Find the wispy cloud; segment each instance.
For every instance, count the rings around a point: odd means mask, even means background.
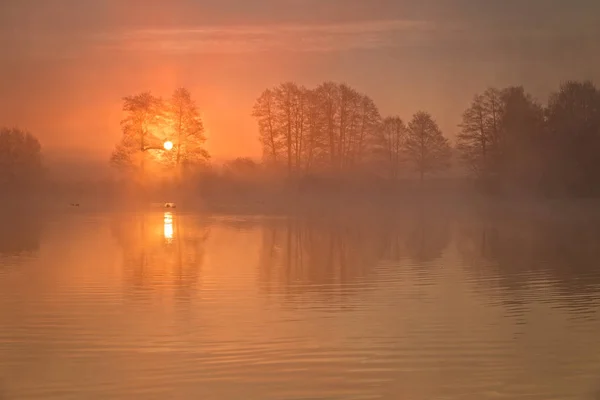
[[[177,53],[240,53],[277,50],[300,51],[339,51],[357,49],[368,49],[392,46],[400,39],[409,40],[426,35],[436,30],[436,26],[426,21],[397,20],[325,24],[294,24],[259,26],[231,26],[197,27],[182,29],[145,29],[98,35],[96,39],[102,46],[114,49],[129,51],[147,51]]]
[[[341,52],[345,51],[417,47],[426,48],[429,53],[443,52],[450,48],[471,49],[478,52],[488,48],[555,48],[562,43],[579,43],[591,47],[600,32],[600,27],[584,25],[576,30],[542,25],[490,25],[482,21],[474,22],[443,20],[388,19],[384,20],[356,20],[349,22],[251,24],[247,25],[188,25],[157,28],[145,27],[111,27],[105,26],[73,33],[61,31],[34,31],[16,35],[1,35],[0,44],[11,50],[0,54],[0,58],[36,57],[45,58],[79,58],[91,53],[106,56],[112,53],[158,55],[227,54],[243,54],[274,51],[279,52]]]

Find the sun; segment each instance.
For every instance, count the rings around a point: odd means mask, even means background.
[[[173,143],[170,141],[165,141],[163,145],[165,150],[170,151],[173,147]]]

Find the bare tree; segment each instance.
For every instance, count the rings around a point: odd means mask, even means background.
[[[321,121],[320,126],[321,133],[319,137],[323,139],[326,144],[323,148],[328,160],[329,168],[334,171],[343,172],[357,167],[364,161],[365,155],[368,151],[367,145],[371,136],[375,134],[381,119],[377,108],[371,98],[360,93],[346,84],[336,84],[329,81],[320,85],[315,91],[316,100],[319,105]]]
[[[400,117],[386,117],[373,137],[372,146],[373,155],[377,164],[381,166],[391,180],[397,180],[401,171],[404,160],[403,149],[407,131],[406,126]]]
[[[288,82],[282,84],[275,89],[275,100],[278,112],[277,115],[278,126],[280,126],[283,138],[285,149],[285,158],[287,162],[287,171],[289,177],[292,174],[294,165],[293,151],[294,133],[294,126],[293,126],[296,108],[294,104],[297,90],[297,86],[293,82]]]
[[[449,167],[450,151],[450,147],[448,141],[443,135],[439,127],[430,114],[421,111],[415,114],[409,124],[406,137],[404,144],[404,148],[408,159],[419,173],[420,179],[422,182],[426,173],[435,172],[443,169]]]
[[[503,111],[502,92],[495,88],[489,88],[483,93],[484,105],[488,117],[486,121],[487,125],[487,130],[489,133],[492,145],[494,162],[498,162],[501,144],[501,118]]]
[[[487,169],[488,159],[488,154],[490,150],[490,139],[486,127],[486,114],[482,96],[476,95],[470,107],[463,113],[462,122],[460,125],[461,131],[458,136],[458,147],[461,152],[461,156],[463,160],[477,176],[482,177],[485,173]]]
[[[444,168],[449,164],[450,151],[448,143],[429,114],[422,112],[416,114],[407,128],[399,117],[381,118],[372,99],[345,84],[326,82],[311,90],[289,82],[263,92],[255,104],[253,114],[257,119],[265,161],[285,164],[289,175],[331,172],[340,173],[359,172],[372,160],[392,179],[398,179],[404,161],[410,161],[423,179],[427,174]],[[600,165],[597,161],[597,154],[600,149],[600,92],[591,82],[566,82],[550,99],[545,109],[520,87],[511,87],[501,90],[491,88],[476,96],[462,116],[457,146],[463,160],[477,177],[489,188],[532,187],[559,190],[572,194],[592,194],[600,187]],[[130,159],[134,152],[128,150],[128,141],[124,140],[114,155],[114,161],[124,160],[125,165],[135,164]],[[144,126],[133,119],[130,127]],[[133,144],[139,148],[139,139]],[[142,135],[133,135],[137,140]]]
[[[322,119],[323,133],[327,143],[326,152],[330,168],[336,168],[338,157],[338,130],[339,124],[338,120],[339,110],[339,86],[332,82],[326,82],[317,87],[316,90],[317,101],[322,111]]]
[[[496,89],[490,88],[481,95],[476,95],[470,107],[464,112],[460,126],[461,131],[458,137],[458,146],[463,160],[479,178],[486,180],[495,173],[499,156],[500,140],[500,119],[502,112],[501,92]]]
[[[546,147],[542,134],[544,129],[544,121],[542,109],[522,87],[510,87],[502,90],[489,89],[481,95],[476,96],[471,106],[465,111],[458,140],[458,147],[464,160],[487,187],[495,190],[534,184],[536,180],[540,182],[543,168],[541,155]]]
[[[305,157],[305,147],[307,146],[309,130],[308,124],[309,120],[308,115],[310,111],[308,105],[309,98],[307,89],[301,86],[294,85],[292,89],[293,96],[292,101],[292,145],[293,167],[294,171],[299,172],[304,171],[306,162]]]
[[[125,168],[134,169],[138,166],[142,173],[144,173],[147,151],[156,148],[162,147],[162,142],[160,139],[164,125],[165,105],[161,98],[155,97],[149,92],[144,92],[137,95],[125,97],[124,100],[123,109],[127,114],[121,123],[123,135],[119,143],[111,156],[111,163],[116,167],[121,169]]]
[[[187,165],[199,163],[205,163],[210,157],[204,146],[206,139],[202,120],[196,104],[191,97],[191,93],[186,88],[177,88],[173,94],[169,106],[169,112],[168,117],[173,135],[172,141],[174,142],[175,146],[172,156],[178,169],[182,165]]]
[[[360,95],[357,91],[345,84],[339,85],[339,102],[340,106],[339,111],[339,131],[337,147],[338,151],[338,156],[336,168],[339,170],[343,170],[347,167],[348,163],[349,154],[351,150],[352,142],[358,123],[358,110],[360,103]]]
[[[302,149],[302,154],[304,161],[304,167],[306,172],[312,171],[321,164],[322,165],[325,152],[324,130],[323,117],[322,118],[323,110],[320,106],[317,91],[304,89],[304,119],[306,124]]]
[[[254,107],[253,116],[257,118],[259,129],[260,140],[263,148],[263,158],[267,162],[286,165],[288,176],[305,171],[313,167],[321,146],[320,140],[322,123],[318,97],[316,93],[294,83],[287,82],[273,89],[268,89],[261,94]]]
[[[374,102],[371,98],[363,94],[360,99],[358,119],[359,117],[358,127],[353,145],[353,149],[351,157],[351,163],[358,166],[362,165],[368,150],[368,146],[369,139],[375,135],[381,124],[381,117],[379,111]]]
[[[281,138],[281,132],[277,124],[277,107],[275,103],[275,95],[273,90],[267,88],[261,95],[255,103],[252,115],[258,120],[259,136],[263,149],[263,157],[265,161],[276,164],[280,159],[280,153],[282,145]]]
[[[368,150],[369,139],[377,130],[380,120],[379,112],[371,98],[358,92],[347,85],[328,82],[322,84],[312,91],[291,82],[287,82],[264,92],[256,102],[253,114],[258,120],[260,138],[265,159],[287,164],[288,174],[306,173],[315,169],[326,167],[331,171],[346,172],[359,166]]]

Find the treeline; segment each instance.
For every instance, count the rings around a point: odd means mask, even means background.
[[[475,96],[469,108],[464,112],[457,143],[462,160],[482,185],[489,190],[524,190],[553,195],[596,195],[600,192],[600,92],[590,81],[582,82],[567,82],[560,86],[559,90],[551,94],[546,105],[540,104],[521,87],[511,87],[500,90],[493,88]]]
[[[600,148],[600,91],[590,82],[565,82],[543,106],[521,87],[491,88],[476,96],[463,114],[454,146],[450,146],[431,115],[423,111],[416,113],[407,124],[400,116],[382,117],[372,99],[347,85],[326,82],[311,90],[289,82],[264,91],[254,105],[253,116],[257,119],[264,163],[272,167],[285,169],[290,177],[338,174],[377,176],[393,180],[415,170],[422,179],[425,174],[440,171],[449,166],[452,153],[457,154],[456,161],[467,167],[470,174],[484,190],[498,192],[525,191],[553,195],[592,195],[600,193],[600,159],[597,155]]]
[[[227,163],[219,179],[226,181],[261,181],[263,185],[272,183],[273,171],[284,171],[288,178],[323,177],[380,178],[393,183],[413,173],[422,179],[427,175],[444,170],[453,162],[467,167],[468,173],[483,190],[499,193],[520,191],[552,196],[596,196],[600,193],[600,92],[590,81],[563,83],[543,105],[521,87],[491,88],[475,96],[463,115],[451,146],[429,112],[416,112],[407,123],[399,116],[383,117],[372,99],[347,85],[325,82],[312,90],[289,82],[264,91],[254,105],[253,114],[257,121],[263,156],[262,166],[245,158]],[[180,87],[167,101],[146,92],[123,98],[122,136],[111,157],[112,165],[130,175],[152,179],[164,172],[167,177],[189,171],[210,170],[202,120],[197,106],[188,90]],[[29,187],[43,177],[41,145],[31,133],[17,129],[1,128],[0,133],[0,187]],[[188,183],[202,180],[206,173],[194,173],[181,180]]]
[[[346,84],[324,83],[312,90],[289,82],[264,91],[257,100],[252,115],[257,119],[264,162],[273,167],[281,166],[286,168],[288,176],[297,177],[305,175],[357,173],[375,171],[391,179],[397,179],[408,164],[423,177],[426,173],[438,171],[448,166],[450,147],[433,117],[425,112],[417,112],[407,125],[398,115],[382,118],[376,105],[370,97],[357,91]]]

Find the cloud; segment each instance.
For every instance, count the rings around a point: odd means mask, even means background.
[[[105,49],[129,51],[180,53],[241,53],[280,50],[303,52],[337,51],[380,48],[393,46],[401,37],[404,41],[417,38],[432,33],[436,28],[433,24],[423,21],[401,20],[390,20],[324,24],[293,24],[253,26],[221,26],[178,29],[143,29],[97,35],[94,40]]]
[[[589,47],[594,43],[600,30],[596,25],[583,24],[575,30],[568,24],[493,24],[486,20],[480,21],[396,18],[392,19],[378,19],[352,20],[348,22],[296,22],[236,25],[228,24],[198,25],[142,25],[128,24],[114,25],[98,24],[88,30],[67,31],[59,29],[23,31],[18,35],[0,35],[0,42],[7,51],[0,55],[0,59],[38,58],[73,59],[93,54],[103,57],[113,54],[158,55],[231,54],[246,54],[266,52],[313,52],[330,53],[356,50],[397,49],[418,48],[431,54],[450,52],[452,48],[464,53],[466,48],[477,53],[489,48],[501,49],[573,47],[571,43]]]

